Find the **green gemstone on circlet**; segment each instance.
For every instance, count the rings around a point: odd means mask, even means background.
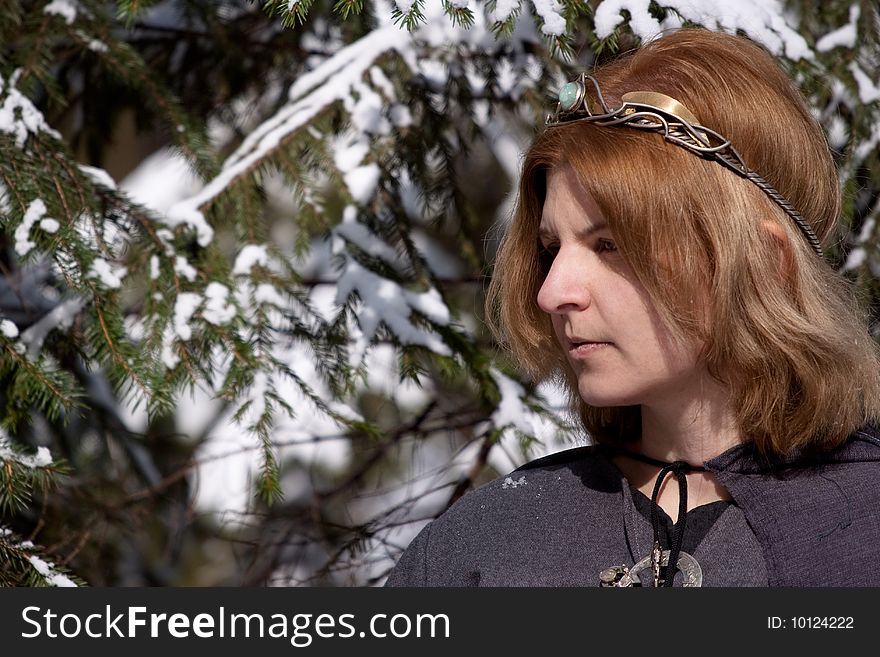
[[[579,82],[569,82],[562,87],[559,92],[558,97],[561,108],[564,111],[569,111],[575,108],[582,96],[582,88]]]

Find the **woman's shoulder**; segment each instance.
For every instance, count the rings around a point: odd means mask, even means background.
[[[873,451],[880,451],[880,428],[871,425],[867,425],[853,432],[850,436],[847,444],[853,443],[862,444]]]
[[[432,523],[434,536],[468,537],[467,540],[486,544],[496,540],[506,540],[512,531],[543,533],[556,519],[570,517],[576,513],[585,522],[597,521],[612,508],[617,510],[617,506],[605,502],[620,495],[622,483],[621,474],[601,453],[598,448],[590,446],[565,450],[535,460],[468,492]]]
[[[530,493],[535,496],[542,491],[568,495],[574,490],[606,490],[620,486],[620,474],[602,453],[598,446],[590,445],[563,450],[533,460],[512,471],[474,489],[463,496],[459,503],[467,500],[471,504],[482,503],[489,499],[508,497],[512,492],[517,491],[522,495]]]
[[[389,577],[388,584],[394,586],[471,586],[482,577],[484,584],[489,581],[529,581],[529,571],[546,556],[548,537],[564,536],[576,526],[578,533],[594,534],[598,528],[613,526],[620,512],[621,475],[596,447],[580,447],[559,452],[534,460],[467,493],[441,515],[426,526],[412,542]]]
[[[752,443],[744,443],[708,461],[706,465],[718,475],[729,474],[762,475],[774,476],[784,472],[795,473],[801,476],[831,469],[849,469],[854,466],[880,462],[880,429],[871,425],[866,425],[852,432],[846,440],[832,449],[818,452],[814,451],[808,452],[796,451],[784,458],[769,461],[760,457]],[[872,468],[877,470],[880,478],[880,469]]]
[[[744,512],[752,528],[764,546],[772,586],[876,586],[880,583],[875,570],[864,568],[864,564],[877,562],[880,532],[876,519],[880,501],[880,434],[875,427],[863,427],[852,433],[842,444],[831,450],[807,456],[793,456],[785,462],[764,466],[748,457],[737,458],[717,473],[719,480],[731,493]]]
[[[512,472],[529,471],[552,471],[561,468],[574,467],[593,464],[600,456],[600,448],[596,445],[587,445],[558,451],[530,461],[517,468]]]

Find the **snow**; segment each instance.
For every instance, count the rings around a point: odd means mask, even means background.
[[[527,482],[524,476],[520,476],[516,481],[511,477],[506,477],[502,484],[502,489],[515,488],[522,486],[527,485]]]
[[[269,257],[265,245],[246,245],[241,250],[237,256],[232,271],[233,275],[246,275],[250,274],[252,267],[257,266],[266,267],[269,261]]]
[[[288,93],[289,102],[274,115],[252,131],[225,161],[220,174],[213,179],[197,194],[175,204],[168,210],[167,220],[174,224],[184,222],[204,227],[207,223],[200,209],[208,205],[239,177],[247,174],[277,148],[293,133],[302,128],[334,102],[347,99],[353,89],[376,59],[390,50],[398,50],[403,55],[408,54],[411,44],[411,37],[393,25],[375,30],[356,42],[342,49],[312,71],[299,77]],[[372,170],[358,172],[352,177],[353,197],[361,200],[371,189]],[[368,125],[373,116],[370,109],[373,101],[364,95],[365,106],[359,110],[361,125]],[[205,246],[211,239],[211,233],[200,233],[199,244]],[[378,130],[382,128],[380,122],[372,126]]]
[[[37,452],[34,458],[34,467],[45,467],[51,464],[52,460],[51,454],[48,448],[41,446],[37,448]]]
[[[416,383],[410,380],[400,381],[399,363],[397,350],[391,345],[385,344],[377,344],[372,347],[364,358],[364,367],[366,375],[365,388],[383,394],[393,400],[398,407],[405,410],[414,410],[423,408],[431,399],[433,395],[433,386],[431,380],[426,377]]]
[[[199,306],[202,301],[202,297],[194,293],[185,292],[178,294],[175,303],[173,321],[174,333],[180,340],[187,341],[191,339],[192,335],[192,329],[188,323]]]
[[[870,104],[880,100],[880,86],[868,76],[856,62],[851,62],[848,68],[853,75],[858,87],[860,101],[865,104]]]
[[[0,131],[13,137],[18,148],[23,148],[29,135],[35,135],[41,132],[47,134],[56,139],[61,140],[61,135],[49,126],[40,112],[29,99],[14,87],[21,70],[17,70],[7,81],[0,74],[0,97],[5,91],[6,95],[0,106]]]
[[[217,282],[212,282],[205,288],[205,306],[202,312],[202,317],[208,322],[218,326],[229,322],[236,314],[236,310],[234,306],[227,301],[229,294],[229,289],[225,286]]]
[[[264,409],[264,394],[256,395],[253,387],[248,397],[255,402],[245,412],[239,424],[231,419],[237,407],[231,407],[207,434],[207,438],[199,447],[196,458],[199,463],[195,505],[200,511],[217,513],[219,521],[232,525],[247,521],[241,516],[253,505],[253,478],[261,465],[260,449],[252,435],[242,429],[255,423]],[[342,427],[313,404],[294,381],[287,377],[276,376],[256,381],[256,390],[266,389],[288,402],[296,411],[295,418],[279,413],[275,415],[270,436],[281,461],[296,459],[308,469],[319,468],[326,471],[340,471],[350,463],[351,447]],[[306,345],[297,343],[289,346],[276,345],[272,355],[285,363],[336,412],[345,417],[358,418],[350,409],[333,400],[316,370],[316,354]],[[199,409],[205,408],[207,398],[200,396],[192,401],[190,413],[203,413]],[[202,426],[211,420],[204,418]]]
[[[40,220],[39,226],[41,230],[48,233],[53,234],[59,230],[60,226],[59,222],[57,220],[50,218],[45,218]]]
[[[103,169],[82,164],[77,165],[81,171],[91,178],[94,183],[112,190],[118,189],[116,183],[112,177]]]
[[[288,300],[278,292],[278,291],[272,284],[264,283],[257,286],[253,294],[254,300],[261,305],[271,305],[281,309],[287,308],[289,304]]]
[[[175,251],[172,245],[174,239],[174,235],[169,229],[161,228],[156,230],[155,234],[162,246],[165,254],[168,258],[175,258]]]
[[[133,314],[128,314],[124,316],[123,321],[126,336],[136,343],[141,342],[146,336],[146,322],[143,317]]]
[[[413,181],[406,169],[400,168],[393,173],[398,183],[398,192],[404,210],[406,214],[412,221],[417,222],[425,220],[426,212],[426,207],[424,199],[424,193]]]
[[[488,105],[481,102],[475,104],[474,121],[481,129],[495,158],[496,162],[503,168],[509,180],[515,184],[519,178],[522,155],[524,149],[518,141],[513,136],[514,132],[503,114],[498,111],[490,121],[488,117]]]
[[[203,186],[199,179],[193,172],[185,158],[169,149],[163,149],[150,156],[120,183],[120,188],[135,202],[157,213],[161,222],[173,229],[183,225],[195,231],[198,245],[206,247],[213,239],[214,231],[200,211],[180,205],[183,201],[199,191]],[[170,244],[174,236],[170,235],[164,240]],[[173,254],[173,248],[169,255]]]
[[[195,268],[190,265],[185,257],[177,255],[174,260],[174,272],[188,280],[186,281],[192,282],[196,280],[197,272]]]
[[[870,216],[864,223],[858,237],[858,242],[863,243],[867,242],[873,234],[876,227],[876,215],[874,216]]]
[[[119,186],[133,201],[162,215],[176,203],[195,193],[201,188],[201,184],[185,159],[179,154],[169,149],[163,149],[147,157],[139,166],[120,182]]]
[[[357,101],[350,95],[343,98],[344,106],[349,113],[352,125],[358,135],[380,134],[388,134],[391,126],[382,114],[384,103],[381,97],[365,84],[361,83],[353,83],[352,90],[358,94]]]
[[[880,143],[880,123],[877,123],[872,127],[871,134],[868,139],[858,145],[855,151],[853,159],[856,164],[860,163],[871,154],[873,153]]]
[[[78,314],[86,305],[85,299],[81,297],[72,297],[63,300],[37,321],[24,330],[21,335],[21,343],[27,347],[27,352],[32,356],[37,354],[41,349],[47,335],[53,330],[58,329],[63,331],[70,327]]]
[[[561,14],[562,8],[560,4],[555,0],[532,0],[536,13],[543,19],[544,23],[541,30],[545,35],[552,36],[562,36],[565,32],[566,24],[565,20]]]
[[[123,267],[115,267],[102,258],[99,257],[94,260],[86,277],[98,279],[106,288],[117,289],[121,287],[122,279],[127,274],[127,268]]]
[[[526,424],[525,418],[529,415],[524,410],[521,401],[524,391],[519,384],[496,370],[492,370],[492,376],[498,386],[501,399],[492,415],[492,423],[499,428],[509,426],[522,426]]]
[[[15,245],[15,250],[18,255],[23,256],[31,251],[37,244],[29,239],[31,228],[39,221],[43,218],[47,211],[46,206],[42,199],[35,199],[29,205],[24,215],[22,221],[14,231]]]
[[[418,70],[430,87],[439,90],[443,89],[449,76],[449,68],[447,63],[433,59],[420,59],[418,62]]]
[[[159,278],[160,274],[160,263],[158,255],[152,255],[150,258],[150,279],[155,280]]]
[[[516,70],[510,60],[506,59],[499,62],[497,83],[499,92],[504,95],[516,100],[520,97],[523,90],[523,80],[520,72]],[[530,81],[526,81],[528,86],[531,86]]]
[[[314,310],[323,321],[328,322],[334,321],[340,311],[340,307],[336,302],[336,287],[331,283],[326,285],[317,285],[312,288],[308,296],[308,302]]]
[[[47,563],[39,557],[35,555],[31,555],[27,558],[34,567],[44,578],[49,585],[57,587],[76,587],[76,584],[65,575],[56,571],[53,563]]]
[[[862,266],[865,262],[867,253],[864,248],[860,246],[852,249],[849,254],[846,261],[842,267],[843,272],[854,270]]]
[[[266,397],[267,391],[270,387],[269,383],[269,378],[265,372],[261,370],[257,370],[254,375],[253,380],[246,393],[246,397],[244,403],[248,405],[248,411],[253,424],[260,422],[266,411]],[[270,388],[274,389],[274,384]]]
[[[494,22],[506,22],[511,15],[521,4],[522,0],[496,0],[495,8],[489,13],[489,19]]]
[[[845,146],[849,137],[849,130],[847,124],[839,115],[835,114],[829,120],[827,124],[827,136],[829,144],[832,150],[841,151]]]
[[[343,173],[349,172],[358,166],[364,159],[369,152],[369,142],[350,132],[344,134],[337,139],[333,140],[332,146],[334,162],[337,168]]]
[[[374,195],[379,180],[380,172],[378,165],[374,164],[365,165],[357,167],[343,175],[344,181],[354,201],[361,205],[366,205]]]
[[[861,267],[867,259],[867,253],[863,245],[867,243],[874,233],[876,226],[876,218],[871,215],[864,223],[856,240],[857,246],[851,250],[846,261],[841,268],[842,272],[850,271]]]
[[[440,355],[451,355],[450,349],[434,331],[414,325],[410,320],[413,310],[418,311],[437,324],[446,325],[450,320],[449,311],[438,292],[433,288],[421,293],[410,291],[392,281],[383,278],[349,258],[337,284],[336,304],[342,306],[352,293],[357,293],[361,303],[356,312],[362,336],[354,342],[352,353],[356,360],[362,358],[368,344],[376,334],[380,324],[386,325],[403,344],[420,345]]]
[[[463,276],[465,272],[462,260],[448,251],[433,238],[422,230],[414,229],[411,236],[413,242],[420,252],[430,270],[439,278],[455,278]]]
[[[109,48],[104,42],[97,39],[89,39],[87,42],[88,49],[94,52],[101,54],[109,52]]]
[[[450,323],[451,319],[449,308],[443,300],[439,291],[434,288],[431,288],[426,291],[421,293],[415,293],[409,292],[406,296],[408,301],[413,308],[423,314],[429,319],[438,324],[445,325]]]
[[[11,320],[5,319],[0,319],[0,331],[6,338],[11,339],[18,337],[19,333],[17,326]]]
[[[12,447],[8,437],[4,431],[0,428],[0,461],[12,462],[31,469],[40,468],[44,468],[52,464],[52,459],[51,452],[45,447],[39,447],[34,455],[30,456],[23,454]]]
[[[857,34],[857,22],[860,16],[860,7],[858,3],[854,3],[850,8],[849,13],[849,20],[847,24],[825,35],[818,40],[815,47],[818,52],[827,52],[837,47],[854,48],[856,44]]]
[[[803,36],[783,18],[785,14],[781,0],[664,0],[663,6],[671,8],[680,15],[682,19],[701,24],[710,29],[717,29],[732,33],[740,30],[778,56],[783,55],[793,60],[814,59],[814,55]],[[677,28],[683,24],[680,18],[672,16],[662,24],[649,13],[650,0],[603,0],[596,9],[594,19],[596,35],[600,39],[609,37],[616,28],[624,22],[623,10],[628,11],[631,17],[629,23],[633,32],[643,40],[650,40],[657,37],[664,29]]]
[[[380,171],[376,164],[370,164],[359,166],[369,152],[370,146],[368,139],[364,136],[365,132],[360,133],[352,130],[344,133],[337,138],[333,140],[334,163],[342,174],[346,186],[355,202],[361,205],[366,205],[374,194],[379,177]],[[364,129],[378,127],[371,119],[361,117]]]
[[[56,15],[62,17],[68,25],[72,24],[76,19],[77,15],[77,3],[73,0],[54,0],[44,7],[43,12],[49,15]]]
[[[498,388],[501,398],[491,416],[491,422],[496,428],[504,430],[504,436],[522,434],[534,436],[546,448],[556,441],[560,432],[557,423],[533,410],[524,401],[527,394],[520,384],[493,367],[490,373]],[[535,399],[543,408],[557,416],[563,422],[567,421],[565,408],[566,404],[559,391],[551,387],[544,387],[544,395],[539,391]]]
[[[175,350],[174,339],[174,331],[171,325],[167,325],[163,331],[161,359],[164,365],[169,369],[174,369],[181,360]]]
[[[385,96],[385,100],[390,102],[396,100],[396,94],[392,83],[379,66],[372,66],[369,71],[370,79],[374,86],[381,90]]]
[[[406,105],[399,103],[394,103],[389,110],[389,118],[394,126],[399,129],[406,128],[412,125],[413,120],[410,110]]]
[[[603,0],[596,9],[594,20],[596,36],[600,38],[606,38],[612,34],[615,29],[626,21],[621,11],[626,10],[631,14],[630,23],[633,30],[641,38],[646,39],[658,33],[661,29],[660,24],[648,14],[649,0]]]
[[[356,221],[357,210],[354,206],[348,205],[343,212],[343,222],[334,230],[334,234],[338,235],[357,246],[362,251],[374,257],[379,258],[393,266],[400,265],[400,258],[396,251],[363,224]]]
[[[195,204],[184,201],[176,204],[169,209],[164,218],[165,223],[173,228],[183,225],[187,226],[195,231],[197,236],[197,243],[202,247],[206,247],[213,239],[214,231],[202,213]]]

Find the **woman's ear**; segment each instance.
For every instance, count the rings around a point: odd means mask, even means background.
[[[778,254],[779,270],[782,275],[788,279],[792,274],[792,259],[791,246],[787,235],[783,227],[776,221],[768,219],[762,219],[761,224],[767,235],[772,241]]]

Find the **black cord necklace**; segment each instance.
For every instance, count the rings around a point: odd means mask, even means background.
[[[677,569],[686,526],[687,502],[687,473],[692,472],[708,471],[704,466],[695,466],[683,461],[667,462],[616,447],[611,447],[614,451],[622,455],[660,468],[654,487],[651,499],[651,520],[654,541],[650,559],[654,586],[672,587],[675,573]],[[660,541],[660,524],[658,499],[661,486],[666,477],[670,472],[674,474],[679,484],[679,511],[668,559],[664,568],[662,547]]]

